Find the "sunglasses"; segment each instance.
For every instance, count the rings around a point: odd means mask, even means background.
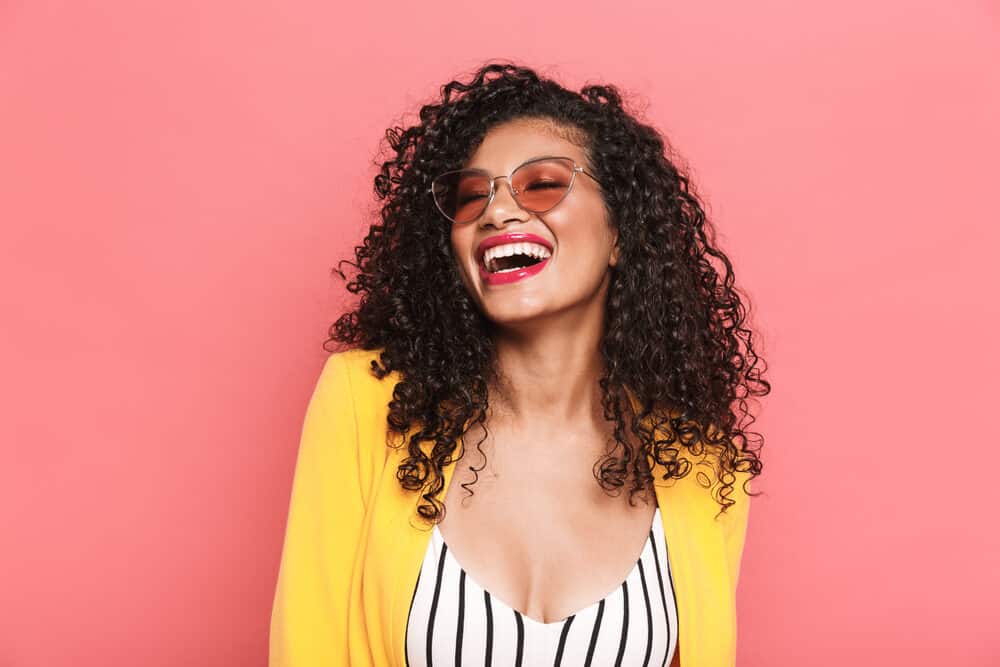
[[[463,169],[446,172],[433,179],[430,191],[437,207],[444,216],[454,223],[465,223],[474,221],[484,213],[496,194],[496,179],[506,178],[508,187],[515,201],[522,209],[535,214],[545,213],[555,207],[569,194],[578,172],[587,175],[600,185],[596,177],[567,157],[541,157],[527,161],[513,169],[509,175],[493,177],[484,169]]]

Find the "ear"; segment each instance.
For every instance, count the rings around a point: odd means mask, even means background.
[[[618,237],[618,233],[619,232],[615,231],[612,240],[612,249],[610,254],[609,263],[610,266],[616,266],[618,262],[619,252]]]

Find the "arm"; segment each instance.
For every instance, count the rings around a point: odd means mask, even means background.
[[[364,515],[364,492],[369,486],[365,482],[358,449],[357,425],[348,367],[341,355],[331,355],[326,361],[306,411],[296,465],[284,542],[270,625],[269,666],[274,667],[307,667],[315,665],[348,665],[348,630],[347,618],[354,559]]]
[[[741,566],[748,520],[749,508],[751,498],[746,491],[752,491],[751,476],[749,472],[733,472],[732,490],[728,497],[735,502],[718,518],[722,524],[721,528],[727,565],[731,593],[735,599]],[[715,424],[710,424],[707,430],[711,440],[715,440],[720,434]],[[716,467],[716,482],[720,476],[720,470]],[[719,465],[718,459],[714,465]]]
[[[743,482],[748,478],[748,473],[735,473],[736,477],[731,498],[736,501],[735,505],[730,506],[720,519],[723,523],[723,534],[729,571],[730,583],[734,596],[737,588],[745,541],[748,519],[749,507],[751,499],[743,489]],[[752,491],[752,485],[748,482],[747,489]]]

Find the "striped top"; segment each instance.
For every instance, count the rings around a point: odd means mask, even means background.
[[[657,507],[649,534],[638,560],[626,579],[609,595],[562,620],[545,624],[519,613],[478,585],[457,562],[435,524],[415,586],[406,629],[406,658],[408,667],[484,666],[488,667],[579,666],[668,666],[676,647],[678,622],[676,601],[660,511]]]

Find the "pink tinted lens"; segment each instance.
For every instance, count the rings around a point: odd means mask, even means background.
[[[511,182],[517,193],[519,204],[526,209],[535,212],[545,212],[560,202],[567,192],[573,176],[573,165],[569,160],[555,159],[548,159],[528,163],[518,168],[512,176]]]
[[[489,199],[491,181],[484,173],[470,170],[447,173],[434,180],[433,192],[436,203],[445,215],[458,222],[465,222],[473,220],[481,215]]]

